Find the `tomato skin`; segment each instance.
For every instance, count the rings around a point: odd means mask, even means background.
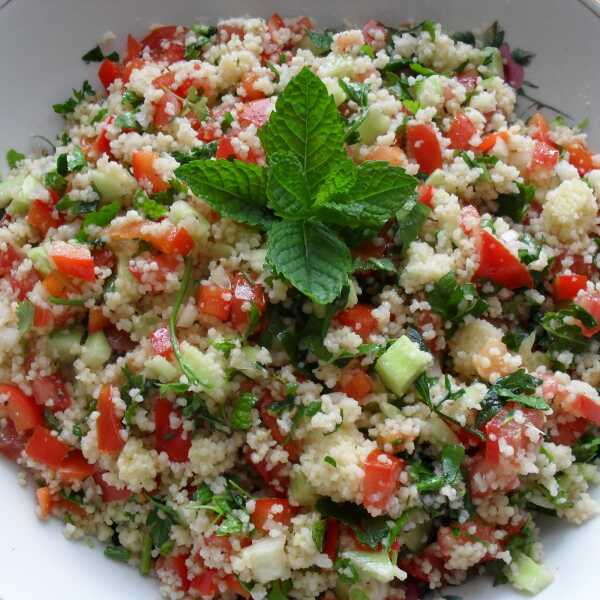
[[[43,486],[36,489],[36,498],[38,503],[39,509],[39,515],[42,520],[47,520],[51,513],[52,508],[53,504],[53,498],[49,486]]]
[[[96,472],[96,466],[89,464],[83,455],[80,450],[75,450],[68,455],[61,463],[58,469],[58,475],[61,481],[67,483],[75,481],[82,481],[89,477],[92,477]]]
[[[50,228],[56,228],[62,223],[63,219],[55,213],[53,206],[44,201],[35,199],[31,203],[26,218],[27,222],[39,232],[42,237],[45,237]]]
[[[249,304],[255,307],[260,316],[264,312],[266,305],[266,301],[263,288],[260,284],[254,284],[249,281],[242,275],[238,275],[234,278],[233,285],[233,292],[230,304],[231,308],[230,322],[233,328],[243,333],[247,330],[250,323],[250,312],[246,309]]]
[[[163,180],[154,168],[154,163],[158,156],[154,152],[147,150],[136,150],[132,156],[132,164],[134,176],[138,182],[148,181],[151,187],[152,193],[158,193],[163,192],[169,189],[169,184]]]
[[[16,460],[20,455],[26,444],[26,438],[23,433],[18,432],[12,420],[7,419],[4,427],[0,427],[0,454],[11,460]]]
[[[141,42],[142,46],[148,48],[152,57],[156,61],[164,61],[170,64],[183,60],[185,53],[185,39],[187,28],[179,27],[172,25],[154,28]]]
[[[196,592],[203,598],[212,598],[218,593],[217,579],[218,571],[211,569],[204,569],[201,574],[194,577],[189,583],[188,589]]]
[[[242,127],[246,127],[252,124],[256,125],[256,127],[260,127],[265,124],[269,117],[270,113],[273,108],[273,101],[267,98],[250,101],[244,104],[242,108],[238,110],[238,120]]]
[[[43,412],[41,407],[35,402],[34,398],[26,395],[16,386],[8,384],[0,384],[0,395],[9,397],[6,406],[6,415],[12,422],[19,433],[26,432],[43,424]]]
[[[251,516],[251,520],[257,530],[266,531],[265,525],[269,519],[278,523],[285,525],[289,525],[296,512],[295,508],[291,506],[288,500],[276,498],[260,498],[256,500],[254,511]]]
[[[475,279],[487,279],[509,289],[516,289],[524,287],[533,288],[533,279],[526,266],[522,263],[498,240],[486,230],[482,228],[479,239],[479,251],[480,263],[474,275]]]
[[[374,19],[370,19],[365,25],[362,30],[363,36],[365,43],[370,45],[375,51],[385,48],[389,36],[387,28],[381,23]]]
[[[401,459],[376,449],[368,455],[364,465],[365,476],[363,482],[363,505],[369,509],[384,510],[386,506],[393,494],[397,486],[400,474],[404,467],[405,462]],[[385,457],[382,463],[379,457]]]
[[[429,175],[437,169],[442,167],[442,157],[440,144],[435,132],[431,126],[426,124],[412,124],[407,129],[407,145],[409,154],[414,158],[419,165],[421,171]]]
[[[456,75],[456,79],[469,91],[475,88],[477,84],[478,80],[480,76],[477,71],[465,71]]]
[[[260,476],[272,492],[276,495],[283,496],[287,496],[287,492],[289,485],[289,477],[281,473],[286,466],[280,463],[271,469],[265,459],[256,463],[252,459],[252,451],[249,446],[245,446],[244,451],[244,456],[248,465],[250,465]]]
[[[480,145],[476,147],[477,152],[484,153],[488,152],[493,149],[499,139],[503,140],[504,142],[508,142],[509,136],[508,131],[503,131],[499,132],[495,132],[488,134],[484,136]]]
[[[41,406],[45,406],[49,400],[53,401],[52,405],[48,407],[53,412],[58,412],[63,411],[71,406],[71,399],[67,391],[66,386],[62,378],[56,374],[46,376],[41,376],[34,380],[32,384],[33,396],[37,404]]]
[[[255,85],[257,81],[262,76],[257,73],[251,72],[243,74],[240,84],[243,89],[245,93],[244,98],[247,101],[255,101],[264,98],[265,96],[264,92],[256,88]]]
[[[336,320],[343,325],[350,327],[356,333],[361,336],[363,340],[367,340],[372,333],[377,329],[378,324],[375,318],[372,314],[372,307],[365,304],[356,304],[355,306],[345,309],[336,315]]]
[[[188,570],[186,565],[186,561],[189,555],[185,554],[181,554],[176,556],[159,557],[156,562],[155,566],[156,570],[166,570],[170,571],[179,577],[180,583],[180,589],[185,592],[189,590]]]
[[[486,459],[486,452],[485,449],[466,460],[466,464],[469,476],[469,488],[472,496],[476,498],[482,498],[498,492],[509,492],[519,487],[520,482],[513,466],[509,464],[508,468],[500,470],[496,464],[489,463]]]
[[[167,327],[162,327],[155,330],[150,336],[151,345],[155,353],[166,358],[170,358],[173,354],[173,349],[169,331]]]
[[[25,451],[28,456],[34,460],[49,467],[54,470],[58,469],[70,450],[69,446],[52,435],[50,431],[45,427],[41,426],[37,426],[27,444]]]
[[[583,177],[590,171],[594,169],[594,163],[592,153],[581,143],[573,143],[567,145],[565,148],[569,155],[569,163],[577,168],[579,175]]]
[[[249,593],[243,586],[235,575],[231,574],[226,574],[224,580],[227,590],[242,597],[246,599],[250,599],[251,597]]]
[[[94,260],[87,246],[71,244],[61,241],[54,241],[51,246],[48,254],[54,263],[58,271],[65,276],[92,282],[96,280]]]
[[[20,256],[16,249],[11,245],[7,243],[7,249],[3,251],[0,251],[0,276],[4,276],[9,275],[15,263],[19,260]]]
[[[119,489],[106,482],[103,478],[102,473],[96,473],[93,478],[101,489],[103,502],[107,503],[118,502],[127,500],[132,494],[132,492],[126,488]]]
[[[139,57],[143,50],[143,45],[134,37],[130,34],[128,34],[127,41],[127,53],[124,59],[124,63],[127,63],[134,59]]]
[[[191,444],[191,439],[189,435],[185,438],[183,436],[183,426],[179,425],[176,429],[172,429],[170,425],[170,414],[174,413],[181,419],[181,411],[168,400],[162,398],[158,398],[155,403],[155,417],[154,415],[155,424],[156,448],[158,452],[166,452],[171,461],[183,463],[188,461],[188,455]]]
[[[589,427],[589,421],[582,417],[571,417],[571,420],[567,421],[561,420],[555,422],[549,432],[551,437],[552,442],[558,444],[572,446],[577,440],[583,436]]]
[[[235,156],[235,151],[231,141],[231,137],[222,137],[218,143],[217,150],[215,155],[217,159],[226,159],[232,156]]]
[[[551,145],[545,142],[536,141],[534,147],[532,158],[529,169],[534,172],[539,171],[550,171],[557,165],[559,158],[559,152]]]
[[[584,292],[579,293],[575,300],[575,303],[584,309],[596,320],[597,324],[595,327],[589,328],[580,323],[579,324],[582,334],[586,337],[591,337],[600,331],[600,292],[595,291],[591,292],[584,291]]]
[[[433,200],[434,190],[433,186],[426,184],[422,184],[417,188],[419,195],[419,202],[430,208],[433,208]]]
[[[578,394],[576,397],[574,403],[566,409],[573,414],[584,418],[600,426],[600,404],[592,399],[582,394]]]
[[[174,118],[180,114],[183,107],[182,101],[172,91],[166,91],[161,98],[154,103],[155,109],[153,120],[154,125],[158,128],[165,128]]]
[[[101,390],[97,405],[99,415],[96,423],[98,440],[98,448],[101,453],[112,454],[119,453],[125,444],[125,442],[120,434],[121,428],[121,423],[115,412],[115,407],[112,398],[114,387],[108,384],[104,384]]]
[[[446,560],[450,558],[453,552],[457,546],[461,546],[475,540],[490,544],[502,544],[495,536],[496,529],[492,526],[484,522],[481,519],[475,518],[463,523],[455,523],[450,527],[442,527],[438,530],[437,541],[442,555]],[[484,556],[481,562],[485,562],[494,558],[489,554]],[[474,527],[476,533],[471,533]]]
[[[372,391],[374,386],[373,381],[369,375],[362,368],[349,365],[342,370],[342,372],[339,384],[339,389],[348,396],[360,402]]]
[[[43,329],[47,327],[53,323],[54,319],[51,309],[46,306],[41,306],[35,303],[34,308],[34,313],[33,326],[36,328]]]
[[[537,112],[529,119],[528,125],[532,130],[530,133],[531,137],[540,142],[553,146],[553,143],[550,134],[550,128],[546,119],[541,113]]]
[[[477,131],[471,120],[462,113],[457,113],[453,120],[448,132],[448,136],[451,142],[450,146],[455,149],[462,150],[468,150],[471,146],[470,141]]]
[[[224,323],[229,320],[231,311],[231,302],[232,294],[231,290],[223,288],[213,284],[202,284],[197,291],[197,304],[199,312],[215,318]]]
[[[122,73],[121,67],[119,64],[112,61],[106,58],[101,62],[98,72],[98,76],[100,80],[106,91],[108,91],[109,87],[115,80],[120,78]]]
[[[123,68],[122,79],[125,84],[129,82],[131,75],[134,70],[138,70],[143,68],[146,64],[144,60],[140,58],[136,58],[129,61],[125,64]]]
[[[573,300],[577,295],[579,291],[587,288],[588,278],[584,275],[561,275],[557,276],[554,282],[553,292],[554,300],[558,302]]]

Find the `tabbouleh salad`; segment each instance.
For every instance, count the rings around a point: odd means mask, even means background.
[[[587,148],[584,124],[514,111],[517,95],[530,97],[522,69],[533,55],[509,47],[497,23],[484,31],[449,34],[433,21],[395,29],[370,20],[362,30],[320,31],[309,18],[284,19],[274,14],[269,20],[246,18],[205,25],[155,27],[141,42],[129,35],[125,57],[106,50],[111,34],[82,58],[99,63],[100,93],[87,81],[53,109],[65,118],[65,130],[44,155],[29,158],[12,149],[7,155],[11,170],[0,186],[0,451],[27,472],[37,486],[38,516],[63,519],[67,538],[98,538],[108,558],[127,562],[158,579],[164,598],[416,600],[483,571],[534,595],[549,584],[553,576],[543,564],[533,515],[541,511],[580,525],[599,511],[587,488],[599,480],[596,462],[600,452],[600,299],[598,203],[600,199],[600,157]]]

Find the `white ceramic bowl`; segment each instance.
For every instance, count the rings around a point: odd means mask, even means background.
[[[392,24],[409,19],[434,19],[455,30],[472,29],[498,18],[507,30],[510,43],[538,54],[526,77],[540,86],[534,93],[549,104],[563,108],[578,121],[588,116],[591,122],[589,130],[592,146],[600,149],[600,119],[593,112],[593,100],[600,97],[600,78],[597,62],[600,57],[600,3],[596,0],[370,0],[305,0],[301,3],[282,0],[221,0],[217,2],[197,0],[0,0],[0,155],[10,147],[29,151],[33,134],[56,136],[61,126],[50,105],[65,99],[86,77],[98,85],[93,67],[87,68],[79,58],[108,30],[116,32],[121,43],[128,32],[141,35],[154,23],[188,23],[196,19],[248,15],[267,16],[275,11],[287,16],[305,14],[317,19],[322,26],[361,25],[371,17]],[[0,513],[0,600],[116,600],[136,598],[159,598],[156,583],[138,575],[137,571],[104,558],[97,543],[95,549],[65,540],[58,522],[42,523],[35,518],[33,490],[17,486],[15,467],[0,459],[0,485],[2,489],[2,506]],[[597,560],[600,550],[600,518],[578,528],[551,521],[543,521],[543,537],[548,565],[556,572],[556,582],[539,596],[539,600],[597,600],[600,596],[600,571]],[[476,580],[457,592],[466,600],[514,600],[522,597],[507,586],[492,589],[489,581]]]

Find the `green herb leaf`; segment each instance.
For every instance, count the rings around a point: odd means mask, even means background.
[[[421,75],[428,77],[439,74],[436,71],[426,67],[418,63],[409,63],[409,68],[414,72]]]
[[[497,198],[498,206],[497,214],[503,216],[508,216],[516,223],[521,223],[526,213],[528,208],[535,196],[535,187],[527,184],[517,183],[519,192],[515,194],[502,194]]]
[[[95,95],[95,93],[88,81],[85,80],[80,90],[73,89],[72,96],[64,102],[53,105],[53,110],[58,114],[66,115],[72,113],[80,102],[82,102],[86,97]]]
[[[194,194],[202,198],[223,216],[246,224],[268,228],[273,221],[266,209],[265,179],[264,170],[255,165],[236,160],[232,162],[228,161],[193,161],[179,167],[176,171],[176,175],[190,187]]]
[[[417,239],[421,231],[423,225],[431,212],[429,208],[418,200],[416,197],[411,197],[405,201],[401,208],[396,212],[397,226],[395,237],[396,243],[401,244],[403,252],[406,252],[411,243]]]
[[[411,471],[411,476],[417,476],[417,488],[419,492],[429,492],[438,491],[445,485],[452,485],[461,479],[461,473],[460,468],[465,456],[465,450],[462,445],[454,444],[448,444],[443,447],[441,456],[442,470],[442,475],[437,475],[416,469]],[[425,477],[421,477],[424,473],[428,473]]]
[[[292,589],[292,585],[291,581],[287,580],[288,581],[276,581],[272,584],[270,589],[267,595],[267,600],[288,600],[289,596],[289,593]]]
[[[487,303],[480,298],[474,285],[470,284],[459,284],[456,280],[454,274],[450,272],[435,283],[431,291],[427,292],[427,299],[433,312],[440,315],[446,320],[456,324],[462,321],[466,315],[480,316],[487,308]]]
[[[25,159],[25,155],[11,148],[6,153],[6,160],[9,167],[11,169],[15,168],[19,162]]]
[[[306,32],[309,39],[313,46],[313,53],[318,56],[323,55],[329,53],[331,49],[331,45],[333,41],[333,36],[331,32],[327,30],[322,32],[308,31]]]
[[[337,468],[337,463],[334,458],[328,455],[326,456],[325,456],[323,460],[328,464],[334,468]]]
[[[274,111],[265,125],[260,129],[259,136],[267,155],[271,156],[279,151],[290,152],[298,158],[309,183],[311,192],[314,195],[336,161],[345,156],[343,147],[344,131],[342,121],[333,100],[321,79],[305,67],[290,82],[279,96]]]
[[[498,21],[494,21],[489,28],[485,30],[482,36],[482,42],[483,46],[499,48],[502,44],[504,40],[505,35],[504,31],[499,24]]]
[[[56,209],[62,212],[66,212],[72,216],[76,216],[93,212],[97,210],[100,201],[85,202],[72,200],[70,196],[66,195],[61,198],[61,199],[56,205]]]
[[[123,562],[128,562],[131,558],[131,552],[127,549],[122,546],[109,545],[105,547],[104,551],[104,555],[109,558]]]
[[[69,306],[85,306],[85,300],[81,298],[64,298],[53,296],[48,296],[48,300],[51,304]]]
[[[515,48],[512,52],[512,57],[514,61],[520,65],[524,66],[528,66],[531,62],[534,57],[535,57],[535,53],[524,50],[520,48]]]
[[[141,130],[141,127],[137,120],[136,113],[130,111],[119,114],[114,121],[114,125],[122,130]]]
[[[144,102],[144,98],[133,90],[128,88],[123,94],[122,100],[122,104],[130,109],[134,109],[140,106]]]
[[[268,206],[280,217],[292,220],[301,219],[306,217],[312,202],[310,187],[302,165],[296,155],[290,152],[276,152],[268,158],[270,166],[267,185]]]
[[[368,93],[370,89],[369,84],[357,83],[351,81],[347,82],[341,78],[338,81],[339,85],[349,99],[361,107],[366,107],[368,103]]]
[[[17,327],[21,337],[27,334],[33,325],[35,311],[35,307],[32,302],[28,300],[18,302],[16,310],[17,322]]]
[[[338,558],[334,564],[334,568],[339,577],[343,582],[347,584],[351,584],[355,583],[359,580],[359,576],[358,572],[356,568],[350,559],[346,558]]]
[[[339,295],[347,281],[352,265],[350,253],[347,247],[333,231],[317,222],[288,222],[284,221],[274,224],[268,233],[267,260],[272,266],[275,272],[283,276],[295,287],[317,304],[329,304]]]
[[[234,119],[233,114],[229,111],[224,114],[224,115],[221,121],[221,129],[224,133],[225,132],[230,128],[232,123]]]
[[[92,124],[96,124],[102,122],[104,119],[108,114],[108,109],[106,108],[101,108],[96,114],[90,122]]]
[[[108,55],[104,55],[102,49],[97,45],[82,56],[82,60],[88,64],[92,62],[102,62],[105,58],[113,62],[119,62],[119,56],[117,52],[112,52]]]
[[[391,259],[371,257],[368,258],[356,257],[353,263],[353,272],[383,271],[387,273],[397,273],[397,269]]]
[[[258,401],[257,397],[253,394],[248,392],[242,394],[235,400],[231,420],[231,427],[234,429],[244,431],[249,429],[252,425],[252,410]]]
[[[590,338],[583,336],[579,325],[565,322],[565,319],[570,318],[578,319],[585,327],[592,328],[597,325],[596,320],[584,309],[578,305],[572,304],[571,306],[556,312],[548,312],[544,314],[541,320],[541,324],[547,338],[547,340],[541,339],[540,343],[545,344],[549,350],[559,352],[565,350],[575,352],[582,352],[589,346]]]
[[[466,31],[464,32],[456,32],[451,35],[452,39],[456,42],[460,42],[474,46],[476,42],[475,37],[473,33],[474,32]]]
[[[213,158],[216,153],[218,143],[214,141],[192,149],[189,153],[185,153],[178,151],[174,151],[171,155],[180,165],[199,160]]]
[[[44,180],[45,186],[50,188],[55,191],[61,196],[63,195],[68,185],[66,179],[56,171],[51,171],[45,175]]]
[[[591,433],[587,433],[572,445],[572,450],[577,462],[590,463],[596,460],[600,455],[600,436]]]
[[[320,519],[313,524],[311,532],[313,541],[318,552],[322,552],[324,544],[326,528],[327,525],[325,519]]]
[[[80,231],[75,238],[79,241],[84,242],[88,241],[87,232],[88,227],[92,225],[103,227],[109,224],[117,215],[120,209],[120,205],[116,201],[103,206],[98,210],[86,215],[83,221]]]
[[[133,206],[145,216],[151,220],[155,221],[159,220],[168,214],[168,209],[163,205],[148,196],[143,190],[136,190],[133,200]]]

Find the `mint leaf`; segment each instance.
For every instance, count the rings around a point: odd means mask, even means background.
[[[145,216],[151,220],[156,221],[167,215],[168,209],[162,204],[151,198],[142,190],[137,190],[133,199],[133,206]]]
[[[117,215],[120,209],[120,205],[116,201],[105,205],[97,211],[87,214],[84,219],[79,233],[77,234],[76,239],[81,242],[88,242],[87,229],[91,224],[92,225],[103,227],[109,224]]]
[[[215,161],[205,161],[201,160],[187,163],[181,166],[174,173],[191,188],[194,194],[203,199],[223,216],[245,224],[268,228],[273,220],[266,208],[265,178],[263,168],[236,160],[231,162],[223,160]]]
[[[322,32],[307,31],[307,35],[313,47],[312,52],[317,56],[323,55],[329,53],[331,49],[331,45],[333,41],[333,36],[331,32],[326,30]]]
[[[349,99],[361,107],[366,107],[368,103],[368,93],[370,88],[369,84],[346,82],[343,78],[338,80],[339,85]]]
[[[409,200],[413,199],[418,181],[400,168],[391,166],[383,162],[365,162],[356,169],[357,181],[351,189],[340,197],[336,197],[321,207],[318,214],[324,222],[354,228],[380,228]]]
[[[16,308],[17,324],[18,330],[21,336],[23,336],[31,329],[34,320],[35,308],[33,304],[29,300],[25,300],[18,303]]]
[[[416,240],[420,233],[422,227],[430,212],[429,208],[414,197],[408,199],[396,213],[397,223],[397,229],[395,237],[396,242],[402,245],[403,252],[406,252],[411,243]]]
[[[436,282],[426,296],[433,312],[440,315],[447,321],[454,323],[458,323],[463,320],[466,315],[480,316],[487,308],[487,303],[480,298],[474,285],[467,283],[461,285],[457,281],[453,273],[451,271]]]
[[[6,153],[6,160],[9,167],[11,169],[15,168],[18,163],[26,158],[25,155],[11,148]]]
[[[279,151],[289,151],[297,156],[309,183],[313,196],[335,162],[346,155],[343,148],[344,130],[342,121],[334,102],[323,82],[305,66],[289,83],[278,98],[275,109],[268,121],[259,132],[259,136],[268,157]]]
[[[383,271],[390,273],[397,273],[397,269],[391,259],[387,258],[382,258],[372,257],[366,258],[358,257],[353,260],[353,272]]]
[[[298,157],[290,152],[277,152],[270,157],[270,167],[267,186],[267,196],[269,200],[269,205],[279,217],[289,219],[298,219],[305,218],[312,202],[308,181]]]
[[[321,224],[313,221],[297,222],[282,221],[274,224],[268,233],[267,260],[276,272],[284,277],[296,288],[318,304],[327,304],[333,301],[340,293],[347,281],[352,265],[350,253],[347,247],[332,230]]]
[[[257,397],[253,394],[249,392],[243,393],[235,400],[231,419],[231,426],[233,429],[242,431],[250,429],[252,425],[252,410],[258,401]]]
[[[503,216],[508,216],[516,223],[521,223],[527,211],[535,196],[535,188],[534,186],[521,183],[517,183],[518,193],[514,194],[502,194],[497,198],[498,206],[497,214]]]
[[[345,159],[340,161],[333,167],[321,186],[317,194],[315,205],[322,205],[326,204],[334,197],[350,193],[356,183],[358,176],[358,167],[349,159]]]

